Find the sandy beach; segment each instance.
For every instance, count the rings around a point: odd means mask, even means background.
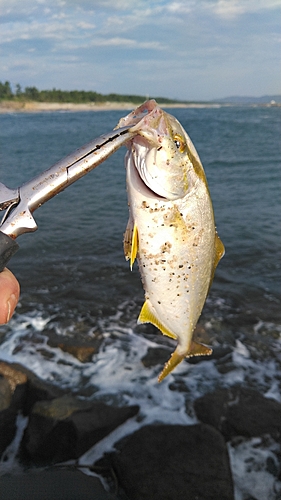
[[[27,112],[25,113],[38,112],[67,111],[75,112],[76,111],[96,111],[119,110],[133,110],[137,105],[129,102],[109,102],[97,104],[95,103],[85,103],[81,104],[69,103],[57,103],[28,101],[24,102],[16,101],[2,101],[0,104],[0,113]],[[193,107],[200,108],[221,106],[214,104],[196,103],[184,104],[186,103],[164,104],[159,103],[159,105],[168,108],[186,108]]]

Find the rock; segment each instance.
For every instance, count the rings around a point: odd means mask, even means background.
[[[32,373],[30,373],[28,377],[27,390],[23,408],[23,414],[28,415],[36,402],[43,400],[51,401],[56,398],[61,397],[65,394],[65,391],[56,386],[42,380]]]
[[[72,345],[58,344],[58,347],[65,352],[66,352],[77,358],[80,362],[85,363],[91,361],[93,354],[97,352],[95,348],[90,346]]]
[[[100,481],[97,477],[88,476],[77,470],[70,470],[50,468],[46,470],[41,470],[29,471],[23,474],[19,474],[16,476],[4,476],[0,477],[0,482],[1,500],[79,500],[113,500],[113,497],[105,491]]]
[[[16,432],[16,419],[18,410],[22,405],[24,400],[27,378],[24,374],[5,362],[0,362],[0,372],[1,376],[0,383],[0,458],[1,457],[6,448],[12,441]]]
[[[0,412],[8,408],[11,402],[12,394],[12,392],[8,380],[3,377],[0,376]]]
[[[23,366],[17,363],[9,363],[0,361],[0,372],[9,383],[13,396],[13,405],[22,410],[23,414],[27,415],[30,411],[33,405],[39,400],[50,400],[63,395],[65,392],[58,388],[40,379],[32,372]]]
[[[171,354],[171,350],[165,347],[149,347],[146,354],[145,355],[141,360],[142,364],[146,367],[151,367],[159,364],[162,365],[166,362],[169,358]]]
[[[100,402],[90,402],[80,401],[70,396],[65,396],[49,401],[45,401],[37,402],[33,407],[21,446],[21,454],[23,459],[31,460],[35,464],[50,464],[70,459],[77,458],[85,452],[92,446],[128,419],[137,414],[139,407],[135,406],[119,408],[106,405]]]
[[[25,384],[27,381],[27,375],[17,368],[15,365],[0,361],[0,374],[5,377],[8,382],[13,393],[17,385]]]
[[[15,435],[16,431],[16,422],[17,412],[10,408],[0,411],[0,457],[1,457],[6,448],[12,441]]]
[[[199,500],[233,500],[233,486],[227,449],[222,435],[216,429],[204,424],[190,426],[172,425],[151,425],[144,427],[115,445],[119,452],[107,455],[107,461],[111,462],[120,485],[129,499],[137,500],[176,500],[180,499]]]
[[[48,340],[48,344],[52,347],[59,348],[63,351],[68,353],[77,358],[80,362],[85,363],[91,361],[94,354],[98,353],[100,346],[102,342],[102,336],[98,335],[94,338],[93,338],[88,342],[84,342],[78,341],[72,338],[65,338],[61,336],[53,334]]]
[[[63,393],[62,391],[40,380],[29,370],[18,364],[12,364],[0,361],[0,372],[1,376],[0,381],[0,458],[6,448],[13,441],[16,431],[16,420],[19,410],[26,416],[35,402],[43,398],[48,399],[54,398]]]
[[[269,434],[275,439],[280,439],[281,433],[281,404],[274,400],[266,398],[256,391],[239,387],[234,387],[229,389],[221,389],[197,399],[194,404],[194,409],[199,420],[213,426],[221,432],[225,436],[226,440],[230,440],[234,436],[243,436],[250,437],[261,436],[265,434]]]

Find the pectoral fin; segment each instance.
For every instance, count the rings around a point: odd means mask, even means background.
[[[132,271],[132,269],[134,261],[135,261],[138,250],[138,233],[136,224],[134,224],[132,219],[130,216],[124,236],[124,242],[123,244],[124,248],[124,252],[126,260],[130,260],[130,267]]]
[[[215,236],[215,254],[212,272],[208,292],[209,293],[213,280],[216,268],[219,262],[224,255],[225,253],[225,248],[216,231]]]
[[[212,349],[202,344],[192,341],[190,347],[188,351],[184,353],[180,353],[180,347],[178,346],[171,356],[167,363],[165,364],[164,368],[158,377],[158,381],[161,382],[183,359],[195,356],[210,355],[212,354]]]
[[[151,310],[151,309],[147,301],[145,301],[141,310],[138,320],[138,324],[143,323],[150,323],[157,327],[163,334],[168,336],[174,339],[177,339],[176,335],[171,332],[162,324]]]
[[[214,270],[214,272],[219,262],[224,255],[225,253],[225,249],[223,244],[216,231],[215,240],[215,253]]]

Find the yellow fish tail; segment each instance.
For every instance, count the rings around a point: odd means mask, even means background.
[[[165,377],[185,358],[185,355],[179,354],[176,349],[173,353],[168,361],[165,365],[162,371],[158,377],[158,382],[162,382]]]
[[[178,352],[179,346],[177,347],[164,367],[158,378],[158,382],[160,382],[179,364],[180,364],[183,359],[195,356],[204,356],[212,354],[212,349],[202,344],[192,341],[190,347],[187,352],[181,353]]]

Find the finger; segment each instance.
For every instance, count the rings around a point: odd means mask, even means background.
[[[8,323],[13,314],[19,298],[20,291],[20,287],[18,282],[14,275],[6,268],[0,274],[0,324]]]

